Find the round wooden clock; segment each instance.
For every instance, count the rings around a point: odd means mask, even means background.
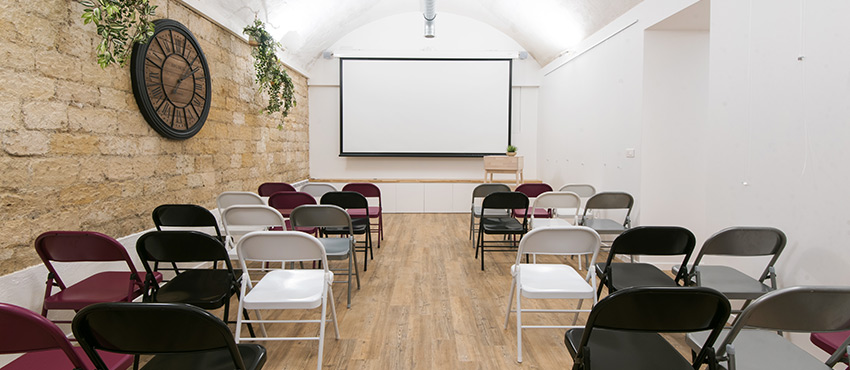
[[[134,95],[141,112],[152,128],[165,137],[180,140],[190,138],[200,131],[209,113],[211,96],[209,68],[203,52],[193,34],[183,25],[176,21],[168,19],[155,20],[155,35],[145,44],[135,44],[131,60],[131,78]]]

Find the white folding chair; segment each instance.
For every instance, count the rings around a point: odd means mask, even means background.
[[[219,215],[222,215],[226,208],[236,205],[266,205],[266,203],[257,193],[238,191],[224,191],[216,198]]]
[[[314,309],[321,306],[321,318],[309,320],[266,320],[259,318],[255,320],[239,319],[236,328],[236,342],[245,341],[260,341],[264,340],[281,341],[317,340],[319,344],[317,369],[321,370],[322,366],[324,335],[327,318],[328,303],[329,303],[336,339],[340,339],[332,291],[333,273],[328,268],[326,254],[321,242],[311,235],[296,231],[273,232],[259,231],[249,233],[242,237],[237,245],[240,263],[243,269],[247,269],[247,263],[252,261],[267,262],[288,262],[321,261],[322,269],[279,269],[270,271],[258,281],[254,282],[247,273],[242,281],[241,290],[240,309],[263,310]],[[241,337],[243,323],[260,323],[263,328],[265,323],[319,323],[318,337]]]
[[[578,213],[581,203],[580,197],[575,193],[567,191],[560,191],[556,192],[546,192],[539,195],[533,203],[532,208],[536,209],[540,208],[545,209],[552,210],[552,218],[535,218],[534,212],[531,215],[530,225],[531,229],[555,226],[572,226],[577,224],[578,217]]]
[[[586,227],[548,227],[530,231],[521,239],[515,265],[511,266],[512,280],[504,326],[507,327],[511,312],[516,312],[517,334],[517,361],[522,363],[522,328],[580,328],[576,324],[579,312],[589,312],[593,309],[580,309],[584,299],[591,299],[596,304],[596,282],[594,269],[589,268],[584,278],[570,266],[563,264],[521,264],[523,254],[560,255],[591,255],[590,263],[593,264],[597,257],[600,244],[600,236],[593,230]],[[522,325],[522,312],[551,313],[575,313],[572,325],[566,326],[540,325]],[[579,299],[577,309],[521,309],[521,297],[536,299]],[[514,295],[516,295],[516,311],[511,310]]]
[[[275,228],[280,228],[281,231],[286,230],[284,217],[275,209],[265,205],[235,205],[226,208],[222,214],[222,222],[224,227],[226,238],[226,246],[232,259],[237,259],[236,250],[235,246],[240,238],[249,232],[258,231],[265,231]]]
[[[334,192],[339,191],[336,187],[329,183],[308,183],[303,185],[299,191],[310,194],[312,196],[317,200],[321,199],[322,195],[329,192]]]

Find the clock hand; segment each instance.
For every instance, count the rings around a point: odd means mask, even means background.
[[[172,94],[175,94],[177,91],[179,86],[182,82],[184,80],[195,73],[196,72],[201,68],[197,67],[191,70],[188,70],[180,77],[178,79],[173,90],[172,89]]]

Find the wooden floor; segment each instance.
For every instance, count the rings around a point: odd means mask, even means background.
[[[487,253],[485,271],[480,271],[480,261],[474,258],[474,249],[468,238],[469,214],[386,214],[385,219],[385,238],[369,263],[367,272],[362,272],[362,253],[358,255],[362,288],[352,292],[352,308],[346,309],[346,284],[333,284],[341,338],[337,341],[329,324],[326,333],[323,368],[336,369],[562,369],[571,367],[572,361],[563,343],[565,329],[526,329],[523,333],[523,364],[516,363],[516,322],[513,313],[507,329],[502,329],[511,280],[509,270],[516,257],[516,253]],[[264,369],[311,369],[316,367],[318,342],[314,341],[264,342],[270,357]],[[280,324],[268,327],[270,335],[289,335],[312,336],[318,332],[318,324]],[[570,324],[572,314],[524,314],[524,323]],[[575,301],[549,300],[523,300],[523,307],[555,308],[575,305]],[[320,310],[266,314],[264,318],[318,318]],[[671,340],[684,352],[683,335]],[[586,316],[581,315],[578,323],[583,324]]]

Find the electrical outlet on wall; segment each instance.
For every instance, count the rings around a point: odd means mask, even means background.
[[[627,148],[625,151],[626,158],[634,158],[635,156],[635,149],[633,148]]]

